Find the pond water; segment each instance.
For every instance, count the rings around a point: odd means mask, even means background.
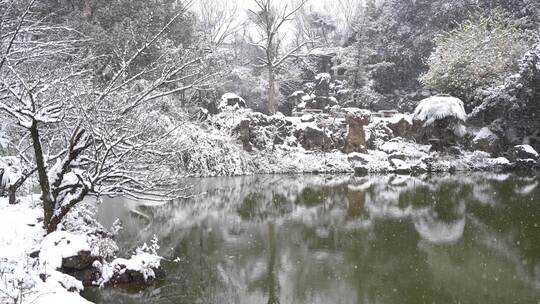
[[[282,303],[415,303],[540,303],[540,177],[484,173],[465,175],[437,175],[413,177],[392,175],[364,177],[310,175],[213,178],[186,180],[198,194],[192,198],[165,204],[156,204],[119,199],[105,201],[100,207],[99,220],[108,227],[118,217],[125,227],[117,239],[121,248],[132,249],[156,235],[161,246],[161,254],[169,260],[162,263],[167,273],[166,281],[144,290],[88,289],[83,296],[96,303]]]

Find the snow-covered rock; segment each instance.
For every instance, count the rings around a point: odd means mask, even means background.
[[[123,284],[133,283],[138,284],[147,284],[163,277],[164,273],[160,265],[162,257],[158,255],[157,251],[159,248],[156,236],[154,236],[149,247],[146,243],[142,246],[138,247],[133,255],[129,258],[116,258],[110,263],[104,263],[97,261],[92,266],[101,273],[101,277],[94,283],[100,286]]]
[[[400,152],[392,152],[388,157],[389,160],[394,159],[398,159],[404,161],[409,157],[404,153]]]
[[[403,160],[394,158],[395,159],[390,159],[390,162],[392,166],[394,169],[393,171],[399,174],[407,174],[411,172],[413,170],[412,169],[411,165],[404,161]]]
[[[320,73],[315,76],[315,81],[316,79],[319,83],[324,82],[329,82],[331,79],[331,75],[328,73]]]
[[[420,158],[425,156],[429,153],[430,147],[429,145],[421,145],[403,140],[402,138],[395,138],[386,142],[378,148],[380,150],[388,154],[391,154],[396,152],[403,153],[408,156],[414,158]]]
[[[83,251],[90,252],[91,249],[86,236],[73,234],[65,231],[55,231],[46,236],[42,242],[39,256],[41,267],[48,269],[58,269],[62,267],[62,259],[73,257]]]
[[[472,141],[472,145],[475,150],[481,150],[489,153],[492,155],[498,154],[501,149],[501,142],[500,138],[487,127],[483,127],[475,135]]]
[[[539,155],[537,151],[529,145],[517,145],[512,148],[511,153],[511,154],[514,159],[528,159],[537,160],[539,159]]]
[[[301,121],[304,122],[313,122],[315,119],[313,115],[309,114],[305,114],[301,117]]]
[[[373,158],[368,154],[354,152],[348,154],[347,157],[350,162],[357,162],[361,164],[367,164],[373,161]]]
[[[415,139],[418,135],[418,127],[414,125],[413,120],[411,115],[403,114],[397,114],[387,120],[387,127],[392,131],[394,136],[402,137],[408,139]]]
[[[246,106],[246,102],[243,98],[238,95],[234,93],[229,93],[222,94],[221,100],[218,106],[218,109],[223,110],[228,108],[231,109],[245,108]]]
[[[345,146],[343,150],[346,153],[359,152],[363,153],[367,152],[366,133],[363,127],[367,126],[370,121],[370,112],[361,110],[357,110],[348,112],[346,116],[347,128],[347,134],[345,142]]]

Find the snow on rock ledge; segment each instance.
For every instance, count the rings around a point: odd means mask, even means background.
[[[499,155],[502,149],[502,144],[500,138],[487,127],[483,127],[476,133],[472,141],[472,147],[477,150],[485,151],[493,155]]]
[[[154,237],[149,247],[146,243],[142,246],[137,248],[135,252],[129,259],[121,258],[117,258],[110,263],[102,263],[98,261],[94,262],[93,267],[99,270],[102,277],[93,284],[103,286],[108,285],[131,284],[136,284],[145,285],[150,284],[156,280],[162,278],[166,275],[160,265],[162,257],[157,254],[159,248],[156,237]]]
[[[512,157],[515,159],[527,159],[538,160],[539,156],[538,152],[533,148],[529,145],[516,145],[518,146],[514,146],[511,152]]]
[[[49,269],[58,269],[62,267],[62,262],[64,258],[68,258],[76,256],[81,252],[90,252],[91,249],[86,236],[81,235],[77,235],[63,231],[55,231],[44,238],[41,244],[41,248],[39,256],[41,267]]]

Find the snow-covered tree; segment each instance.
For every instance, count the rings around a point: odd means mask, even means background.
[[[178,51],[178,61],[165,56],[158,58],[142,71],[151,69],[156,77],[142,80],[143,72],[132,75],[126,72],[149,47],[154,44],[185,11],[180,11],[156,32],[150,34],[141,47],[126,55],[126,60],[112,75],[111,79],[103,85],[97,85],[92,80],[93,72],[87,68],[95,58],[84,52],[86,40],[81,34],[66,27],[59,27],[36,17],[35,1],[29,1],[21,13],[17,10],[9,11],[2,16],[4,35],[0,36],[0,109],[26,136],[28,148],[20,152],[20,158],[27,160],[30,172],[37,172],[44,212],[44,226],[48,232],[54,231],[71,209],[91,193],[107,195],[122,194],[135,197],[150,193],[167,180],[166,159],[173,156],[177,147],[166,136],[175,129],[174,125],[153,114],[151,104],[167,96],[205,85],[210,76],[203,73],[202,58],[195,53],[186,51]]]
[[[500,84],[504,78],[517,70],[519,58],[524,54],[530,43],[526,33],[519,27],[520,21],[512,18],[509,14],[502,11],[496,10],[488,14],[474,17],[455,29],[435,39],[436,48],[429,58],[429,71],[420,78],[422,83],[439,91],[457,96],[467,101],[471,100],[477,90]]]
[[[211,46],[220,45],[233,39],[234,35],[243,28],[243,24],[237,16],[239,12],[237,3],[235,1],[227,0],[200,0],[194,3],[194,10],[197,20],[196,26],[202,35],[205,42]]]
[[[533,31],[538,31],[538,20],[540,20],[540,2],[533,0],[366,0],[364,12],[355,21],[355,32],[360,35],[360,39],[350,39],[355,47],[361,50],[360,54],[367,54],[367,58],[359,62],[367,67],[372,86],[377,92],[385,94],[393,94],[405,91],[415,91],[423,85],[417,79],[428,70],[427,60],[435,47],[434,39],[439,35],[457,28],[466,20],[470,19],[472,14],[483,12],[488,15],[498,8],[508,11],[512,18],[517,19],[529,17],[523,21],[522,26]]]
[[[501,134],[507,141],[508,145],[530,144],[538,151],[540,148],[540,44],[536,43],[519,61],[519,69],[518,73],[507,77],[502,85],[490,88],[484,92],[484,97],[483,101],[469,116],[468,121],[478,126],[483,126],[491,124],[494,128],[499,130]]]
[[[90,0],[70,0],[68,1],[38,1],[35,5],[36,14],[50,23],[59,26],[64,26],[83,33],[88,41],[83,46],[88,53],[93,54],[96,58],[91,64],[92,70],[96,76],[96,81],[105,81],[110,80],[116,70],[126,63],[132,53],[143,46],[153,33],[157,32],[177,14],[190,8],[195,0]],[[143,71],[148,74],[153,71],[147,68],[153,61],[162,56],[174,57],[173,49],[195,47],[196,41],[194,34],[194,19],[191,13],[185,12],[170,25],[160,40],[147,47],[144,52],[133,62],[125,73],[135,75]]]
[[[271,0],[253,0],[257,7],[257,10],[250,10],[251,19],[258,29],[258,39],[251,43],[265,53],[263,56],[257,58],[258,62],[254,65],[257,67],[266,68],[268,73],[268,102],[267,107],[268,113],[272,114],[276,112],[276,76],[277,70],[285,61],[296,53],[310,42],[305,42],[286,50],[282,54],[282,47],[280,37],[284,24],[292,20],[293,16],[298,12],[308,0],[304,0],[290,9],[286,4],[283,8],[277,7],[275,1]]]

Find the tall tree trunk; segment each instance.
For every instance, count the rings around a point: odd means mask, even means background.
[[[268,103],[267,108],[269,114],[271,115],[275,113],[276,111],[276,104],[275,97],[276,99],[275,84],[275,80],[274,67],[271,65],[268,66],[269,80]]]
[[[37,169],[39,182],[42,194],[41,198],[42,200],[44,212],[44,227],[47,228],[49,224],[53,214],[54,208],[54,203],[51,196],[50,190],[50,186],[48,178],[47,171],[40,139],[38,127],[36,121],[34,121],[30,129],[33,147],[35,155]]]

